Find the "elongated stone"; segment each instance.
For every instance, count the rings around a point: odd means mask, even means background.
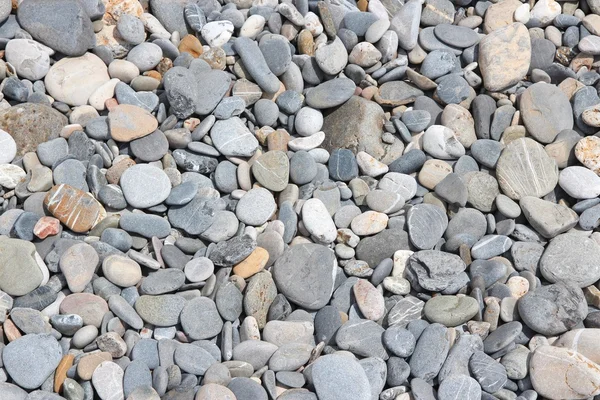
[[[83,233],[88,231],[108,215],[102,205],[89,193],[77,189],[65,184],[61,184],[53,187],[47,194],[44,199],[44,204],[54,217],[58,219],[71,230],[78,233]]]

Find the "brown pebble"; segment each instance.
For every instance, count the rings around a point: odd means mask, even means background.
[[[203,53],[203,49],[202,45],[199,40],[195,36],[188,34],[181,39],[178,49],[181,52],[187,52],[195,58],[197,58]]]
[[[54,377],[54,391],[59,394],[62,389],[62,385],[67,377],[67,371],[72,367],[74,359],[74,355],[70,354],[66,354],[61,360],[59,364],[56,369]]]

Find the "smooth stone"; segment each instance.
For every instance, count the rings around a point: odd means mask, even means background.
[[[164,238],[169,234],[171,227],[168,220],[158,216],[149,214],[128,213],[121,216],[119,223],[120,228],[128,232],[140,234],[142,237],[151,238],[155,236],[159,238]]]
[[[278,192],[284,190],[288,183],[288,177],[290,173],[290,162],[286,154],[281,151],[269,151],[257,158],[252,165],[252,172],[254,176],[261,185],[270,190]]]
[[[82,3],[77,1],[69,0],[45,0],[43,1],[24,1],[18,8],[18,19],[21,26],[37,40],[56,51],[69,56],[80,56],[95,45],[95,37],[92,23]]]
[[[482,387],[482,389],[489,393],[494,393],[501,389],[507,382],[507,373],[505,367],[482,351],[474,352],[469,361],[469,366],[474,376]]]
[[[210,299],[200,297],[187,302],[180,315],[182,326],[187,335],[194,340],[208,339],[217,335],[221,330],[223,324],[216,307],[215,303]]]
[[[527,326],[536,331],[545,335],[555,335],[563,333],[579,324],[586,316],[588,312],[584,295],[580,288],[573,283],[568,282],[559,282],[546,286],[539,287],[523,296],[517,303],[520,316]]]
[[[276,204],[272,194],[267,190],[263,188],[254,188],[247,192],[239,201],[236,207],[236,215],[241,222],[254,226],[259,226],[265,223],[273,214],[276,210]]]
[[[438,399],[443,400],[456,398],[471,399],[476,399],[481,398],[482,391],[478,382],[473,378],[463,375],[453,375],[442,381],[438,390]]]
[[[410,240],[413,245],[422,250],[433,248],[441,238],[448,226],[448,219],[443,210],[436,206],[428,204],[419,204],[412,207],[408,212],[406,221]]]
[[[333,292],[337,263],[334,253],[325,247],[317,244],[301,244],[288,248],[272,267],[273,277],[279,290],[285,295],[287,299],[303,307],[310,309],[319,309],[328,303]],[[311,265],[310,271],[305,267]]]
[[[55,63],[50,69],[45,77],[44,81],[47,91],[54,99],[73,106],[78,106],[87,104],[89,98],[98,88],[110,80],[106,64],[98,57],[90,53],[86,53],[79,57],[66,57]],[[70,78],[67,80],[63,79],[66,75]]]
[[[26,39],[13,39],[6,44],[5,53],[7,62],[13,65],[20,77],[34,81],[42,79],[47,73],[50,67],[49,55],[52,53],[48,48],[32,40]]]
[[[11,342],[3,348],[2,357],[3,363],[7,373],[12,379],[16,383],[21,387],[27,389],[34,389],[42,385],[44,381],[48,378],[58,365],[62,357],[61,347],[55,338],[49,334],[29,334],[21,337]]]
[[[543,83],[538,83],[531,86],[521,95],[520,106],[520,112],[527,130],[533,138],[544,144],[551,143],[561,131],[573,128],[573,115],[569,101],[566,95],[556,86]]]
[[[0,274],[2,277],[0,284],[0,290],[1,290],[12,296],[21,296],[26,294],[37,288],[42,283],[43,279],[42,271],[38,265],[35,246],[26,241],[17,239],[10,239],[6,236],[2,236],[0,242]]]
[[[528,30],[522,23],[514,23],[492,31],[479,42],[479,63],[485,88],[493,92],[508,88],[523,79],[527,73],[531,62],[531,43]]]
[[[414,351],[410,359],[410,365],[411,375],[417,378],[423,379],[427,382],[431,382],[438,374],[448,353],[450,345],[449,334],[448,329],[440,324],[435,323],[427,326],[419,338]]]
[[[600,370],[597,365],[578,352],[568,349],[545,345],[536,348],[531,356],[529,364],[529,371],[532,385],[536,392],[547,398],[568,398],[581,399],[595,396],[600,393],[598,386],[600,379]]]
[[[540,199],[530,196],[526,196],[520,199],[520,205],[524,215],[527,219],[532,227],[543,236],[547,238],[552,238],[559,234],[567,231],[576,225],[579,219],[576,213],[572,210],[565,206]]]
[[[431,125],[425,132],[422,138],[423,142],[423,151],[438,159],[456,159],[466,154],[464,146],[460,143],[452,130],[446,127],[439,125]]]
[[[120,184],[128,204],[136,208],[148,208],[162,203],[169,195],[171,191],[171,183],[168,177],[163,170],[149,165],[139,164],[129,168],[121,175]]]
[[[474,298],[467,296],[462,297],[454,296],[435,296],[425,304],[424,313],[428,320],[433,323],[440,323],[448,327],[458,326],[466,322],[476,315],[479,310],[478,302]]]
[[[327,74],[332,75],[338,75],[344,68],[348,61],[348,54],[345,47],[340,38],[336,36],[336,38],[330,43],[318,48],[315,53],[315,59],[321,70]]]
[[[167,294],[165,295],[153,296],[143,295],[139,297],[135,304],[135,309],[143,320],[154,325],[167,327],[172,326],[178,323],[180,314],[184,307],[186,302],[184,298],[178,295],[171,295]]]
[[[211,130],[211,137],[215,146],[222,155],[229,156],[251,156],[258,146],[258,142],[254,135],[250,132],[239,118],[235,117],[226,120],[220,120],[215,123]]]
[[[311,89],[306,96],[306,101],[309,106],[316,109],[323,109],[335,107],[341,105],[351,98],[355,90],[355,86],[354,82],[346,78],[337,78],[325,82]]]
[[[354,319],[348,321],[341,326],[336,335],[335,341],[340,349],[349,351],[357,355],[365,357],[377,357],[386,360],[389,358],[387,351],[383,345],[381,339],[384,329],[374,321],[361,319]]]
[[[68,248],[62,255],[60,259],[60,268],[64,275],[70,290],[75,293],[82,292],[92,279],[96,268],[99,263],[99,256],[92,246],[85,243],[80,243]]]
[[[549,157],[540,144],[531,139],[526,138],[522,138],[514,141],[507,145],[500,157],[497,164],[496,171],[498,182],[503,192],[509,197],[514,200],[518,200],[526,196],[542,197],[554,189],[558,181],[558,168],[555,161]]]
[[[544,277],[550,282],[555,283],[561,281],[570,281],[582,288],[592,285],[600,279],[600,270],[598,261],[600,257],[600,246],[592,239],[578,235],[566,233],[566,234],[559,235],[550,241],[539,262],[540,271]]]
[[[478,43],[480,39],[479,35],[472,30],[466,27],[448,24],[440,24],[435,26],[434,33],[439,40],[451,46],[462,48],[470,47]]]

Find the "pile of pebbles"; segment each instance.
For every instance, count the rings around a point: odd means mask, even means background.
[[[600,73],[600,1],[349,0],[0,0],[0,399],[25,400],[477,400],[600,399],[600,207]]]

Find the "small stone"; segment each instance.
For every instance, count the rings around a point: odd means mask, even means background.
[[[148,135],[157,129],[158,123],[154,117],[147,111],[137,106],[126,104],[122,104],[111,109],[108,115],[108,120],[111,137],[115,140],[121,142],[128,142]]]
[[[474,298],[467,296],[435,296],[425,304],[424,313],[428,320],[434,323],[440,323],[448,327],[452,327],[460,325],[466,322],[478,313],[479,309],[478,303]]]
[[[92,279],[96,268],[99,262],[99,256],[91,245],[84,243],[80,243],[68,248],[62,255],[60,259],[60,268],[64,275],[70,290],[75,293],[82,292]]]

